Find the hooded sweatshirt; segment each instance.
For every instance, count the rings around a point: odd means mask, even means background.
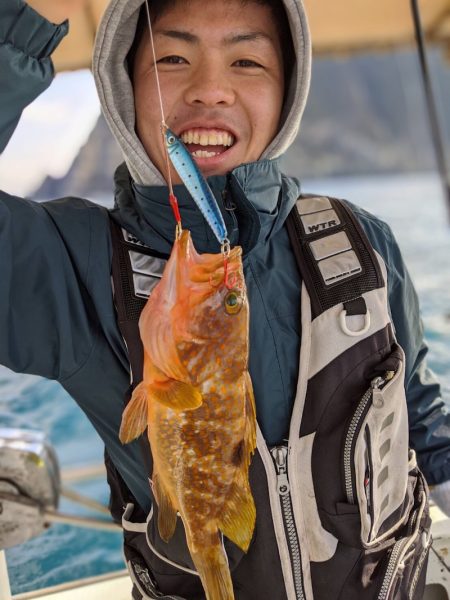
[[[117,438],[130,377],[127,350],[117,326],[110,279],[111,256],[110,217],[143,243],[162,254],[170,254],[174,234],[173,217],[161,175],[149,159],[135,133],[131,83],[125,61],[133,41],[141,0],[112,0],[105,14],[97,36],[93,68],[103,112],[124,154],[125,163],[116,172],[115,208],[109,213],[84,199],[66,198],[40,204],[0,193],[0,330],[0,363],[18,372],[32,373],[58,380],[85,412],[103,440],[114,464],[144,511],[151,509],[148,482],[138,442],[123,446]],[[225,218],[232,244],[241,244],[244,254],[244,269],[250,305],[250,349],[249,368],[254,387],[259,427],[269,447],[280,443],[287,437],[299,372],[301,282],[284,223],[300,192],[300,182],[281,173],[278,159],[297,135],[309,85],[311,48],[307,24],[301,1],[285,0],[297,60],[289,86],[280,131],[256,163],[240,165],[227,175],[207,179]],[[426,352],[416,294],[389,227],[363,210],[353,207],[374,248],[381,254],[387,266],[390,308],[398,340],[406,353],[406,382],[409,407],[411,445],[417,450],[419,462],[430,484],[450,479],[447,435],[450,418],[439,394],[439,387],[425,365]],[[23,108],[50,83],[53,73],[50,56],[67,27],[50,25],[20,0],[5,0],[0,7],[0,70],[4,92],[0,96],[0,140],[5,147]],[[218,252],[218,244],[184,186],[175,186],[184,227],[190,229],[198,252]]]

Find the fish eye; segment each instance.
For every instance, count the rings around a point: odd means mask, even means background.
[[[228,292],[224,300],[224,304],[225,310],[227,314],[232,315],[239,313],[242,307],[243,301],[242,295],[236,290],[232,290]]]
[[[175,137],[172,135],[170,135],[167,139],[169,145],[171,145],[175,143]]]

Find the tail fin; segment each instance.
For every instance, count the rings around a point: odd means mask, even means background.
[[[206,600],[234,600],[234,592],[227,557],[218,532],[217,539],[217,543],[212,546],[205,547],[203,553],[192,553],[192,557],[196,568],[200,576],[206,596]]]

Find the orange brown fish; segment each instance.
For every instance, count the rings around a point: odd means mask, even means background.
[[[253,533],[256,513],[248,479],[248,469],[256,444],[256,415],[251,381],[248,372],[248,304],[243,273],[241,247],[232,248],[225,262],[222,254],[197,254],[188,231],[183,231],[176,241],[162,278],[150,297],[141,315],[139,326],[144,349],[144,379],[137,387],[123,415],[120,438],[123,443],[132,441],[148,427],[154,467],[152,479],[153,492],[158,505],[158,527],[162,540],[169,541],[175,530],[178,512],[183,522],[188,546],[195,566],[200,576],[208,600],[234,600],[234,595],[227,559],[221,539],[221,532],[243,550],[247,552]]]

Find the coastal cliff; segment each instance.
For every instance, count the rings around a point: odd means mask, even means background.
[[[322,59],[314,61],[311,91],[299,134],[295,142],[283,159],[283,168],[286,173],[300,177],[315,177],[420,171],[433,169],[435,162],[430,136],[417,58],[411,51],[385,55],[335,59]],[[65,176],[60,179],[47,178],[33,195],[37,198],[52,198],[69,194],[87,197],[113,195],[113,172],[122,159],[119,149],[108,129],[103,117],[99,118],[89,138]],[[450,113],[447,109],[450,93],[450,68],[439,52],[431,51],[430,58],[434,85],[439,103],[443,133],[449,147],[450,133]]]

